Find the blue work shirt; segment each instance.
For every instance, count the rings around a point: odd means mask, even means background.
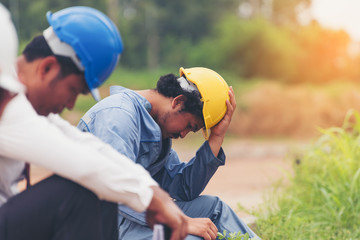
[[[213,175],[216,171],[218,167],[225,164],[225,155],[222,149],[220,149],[218,156],[214,156],[207,141],[198,149],[195,156],[189,162],[182,162],[175,151],[171,147],[172,144],[171,139],[162,139],[161,128],[150,115],[151,105],[145,98],[134,91],[120,86],[114,86],[110,88],[110,96],[97,103],[82,117],[78,125],[79,130],[90,132],[105,142],[109,144],[118,151],[143,167],[148,170],[156,182],[174,199],[184,201],[192,200],[200,195]],[[127,218],[142,224],[146,224],[144,214],[140,214],[124,206],[119,205],[119,213]]]

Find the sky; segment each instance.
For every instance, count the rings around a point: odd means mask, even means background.
[[[343,29],[348,32],[351,37],[356,41],[360,41],[360,0],[312,0],[312,5],[310,10],[313,17],[322,25],[329,28],[336,29]]]

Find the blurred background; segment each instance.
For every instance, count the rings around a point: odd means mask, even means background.
[[[0,0],[11,12],[19,34],[21,51],[28,42],[48,26],[45,15],[50,10],[54,12],[66,7],[78,5],[92,6],[110,16],[119,28],[125,47],[118,66],[107,82],[100,89],[103,98],[109,95],[109,85],[121,85],[135,89],[154,88],[159,76],[169,73],[178,73],[179,67],[190,67],[201,66],[214,69],[234,88],[237,100],[237,108],[224,144],[227,159],[226,167],[220,167],[203,193],[219,196],[233,208],[249,224],[265,239],[360,239],[358,220],[360,205],[358,199],[360,186],[359,153],[358,149],[360,122],[359,114],[353,137],[334,138],[345,131],[333,128],[335,132],[324,136],[320,128],[343,126],[343,121],[350,109],[360,111],[360,1],[354,0],[130,0]],[[174,146],[183,160],[190,159],[203,140],[202,134],[189,134],[190,141],[174,141]],[[95,102],[91,96],[79,96],[74,110],[62,112],[63,117],[76,125],[81,117]],[[254,214],[247,209],[261,208],[263,202],[272,205],[271,199],[275,199],[275,211],[267,207],[263,214]],[[33,180],[40,179],[49,172],[33,167]],[[281,195],[272,190],[272,186],[285,188]],[[313,139],[319,139],[321,145],[313,144]],[[348,121],[343,129],[350,129]],[[349,177],[344,177],[344,172],[350,172]],[[329,136],[335,143],[328,143]],[[340,182],[338,178],[351,180]],[[337,161],[328,161],[333,157]]]
[[[309,138],[317,135],[317,127],[324,128],[341,124],[348,109],[360,109],[360,93],[358,83],[360,79],[360,34],[356,19],[356,6],[360,7],[356,0],[186,0],[177,1],[157,0],[36,0],[0,0],[11,12],[19,34],[21,49],[35,36],[48,26],[45,15],[47,11],[56,11],[69,6],[82,5],[94,7],[109,15],[119,28],[125,47],[118,67],[101,91],[102,97],[108,96],[108,85],[118,84],[137,89],[154,87],[159,76],[172,72],[177,73],[180,66],[187,67],[202,66],[214,69],[222,75],[229,84],[233,86],[236,92],[238,107],[231,129],[231,134],[237,137],[246,137]],[[64,116],[75,124],[85,111],[94,104],[90,97],[82,97],[78,100],[74,113],[64,112]]]

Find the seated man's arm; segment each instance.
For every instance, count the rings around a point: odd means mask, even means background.
[[[218,167],[225,164],[225,155],[222,149],[220,149],[218,155],[214,156],[211,148],[207,140],[198,150],[195,157],[187,163],[181,162],[176,152],[172,149],[166,159],[164,167],[152,177],[160,184],[160,187],[167,191],[172,198],[186,201],[194,199],[202,192],[213,175],[216,171]],[[114,109],[101,110],[101,113],[97,112],[96,117],[86,124],[87,130],[94,134],[105,142],[110,144],[118,151],[128,157],[135,162],[139,154],[140,140],[138,124],[133,116],[125,111]],[[141,164],[149,164],[147,161]]]
[[[225,135],[226,132],[231,122],[232,117],[236,107],[236,101],[234,92],[232,87],[230,87],[229,94],[230,100],[227,100],[226,103],[227,107],[227,111],[222,120],[217,124],[213,127],[211,129],[211,133],[209,137],[209,143],[210,147],[212,150],[214,155],[218,154],[222,145]]]
[[[83,134],[74,127],[70,126],[62,129],[56,126],[47,118],[38,116],[27,101],[25,96],[20,95],[14,98],[7,106],[2,117],[0,127],[0,151],[2,156],[12,159],[32,163],[41,166],[75,182],[91,190],[101,199],[125,204],[138,211],[144,211],[149,204],[153,196],[153,192],[150,186],[157,186],[157,183],[153,180],[145,169],[117,152],[108,145],[103,143],[95,137],[90,134]],[[69,132],[76,132],[74,137],[69,137]],[[87,140],[83,142],[79,141],[79,137]],[[83,144],[87,142],[92,142],[92,144]]]
[[[176,152],[172,149],[168,157],[164,168],[152,177],[159,183],[161,187],[169,193],[171,197],[178,200],[187,201],[191,200],[199,196],[206,186],[218,168],[220,166],[224,165],[226,157],[222,149],[220,149],[218,156],[214,156],[207,140],[198,150],[195,157],[188,162],[181,162]]]
[[[225,161],[225,155],[221,147],[227,130],[229,126],[236,107],[236,101],[233,89],[230,86],[229,94],[230,100],[226,102],[227,108],[227,112],[221,121],[211,129],[211,133],[208,141],[203,144],[197,152],[195,157],[186,164],[180,161],[177,155],[174,151],[171,151],[166,164],[166,169],[158,173],[154,178],[173,198],[183,200],[185,201],[190,200],[198,196],[204,189],[209,181],[220,165],[224,165]]]

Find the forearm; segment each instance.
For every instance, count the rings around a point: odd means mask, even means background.
[[[180,161],[175,154],[172,153],[168,159],[164,171],[158,173],[160,174],[153,177],[173,198],[185,201],[191,200],[198,196],[204,189],[211,178],[218,168],[220,166],[225,164],[226,157],[221,147],[217,157],[212,152],[212,151],[208,142],[206,142],[197,150],[195,157],[186,163]]]
[[[224,140],[224,135],[219,135],[221,136],[214,134],[210,134],[210,136],[208,140],[208,142],[214,156],[218,156],[220,150],[223,142]]]

